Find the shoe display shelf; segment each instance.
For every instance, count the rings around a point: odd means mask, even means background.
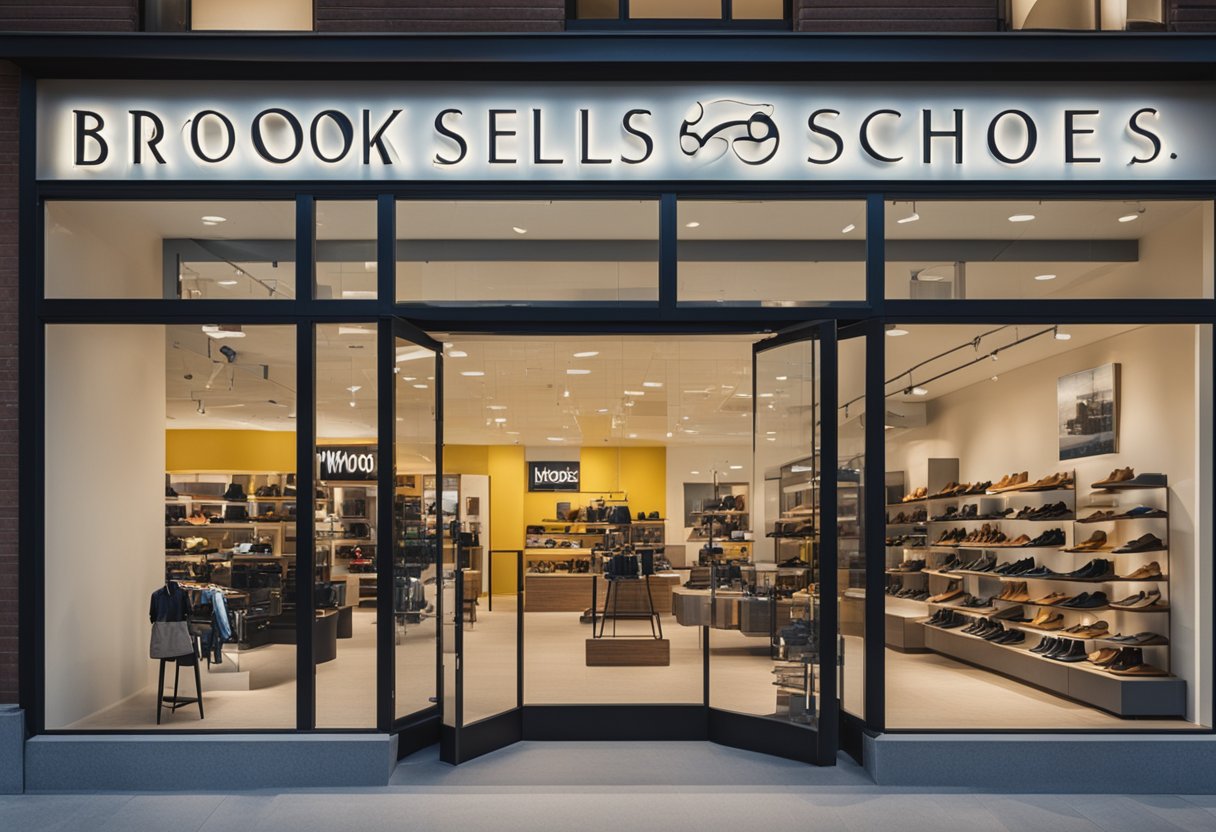
[[[980,610],[966,608],[953,599],[925,604],[930,611],[946,608],[972,618],[995,618],[1007,629],[1025,630],[1028,639],[1020,645],[1001,645],[952,629],[925,626],[926,647],[1123,716],[1179,717],[1185,713],[1185,681],[1169,675],[1141,677],[1113,674],[1088,662],[1065,663],[1030,652],[1041,637],[1072,638],[1065,628],[1106,620],[1109,635],[1154,632],[1164,638],[1165,644],[1141,646],[1146,664],[1170,671],[1169,542],[1169,495],[1168,484],[1094,489],[1084,507],[1077,506],[1073,490],[1071,519],[1060,522],[1067,536],[1064,547],[1012,547],[973,545],[931,547],[931,562],[940,562],[951,552],[994,553],[999,563],[1030,556],[1056,574],[1036,577],[926,568],[932,588],[945,589],[952,580],[970,596],[993,598],[992,607]],[[1103,591],[1110,602],[1157,590],[1161,601],[1146,609],[1113,608],[1109,603],[1097,607],[1077,608],[1032,602],[1055,591],[1073,595]],[[1007,535],[1020,524],[1041,523],[1033,520],[935,519],[928,521],[932,540],[947,528],[987,523],[999,526]],[[1125,498],[1132,495],[1134,504],[1162,511],[1162,516],[1132,517],[1086,522],[1091,513],[1108,507],[1120,516],[1132,507]],[[1116,577],[1080,578],[1064,576],[1095,557],[1112,561]],[[1163,547],[1123,553],[1112,551],[1123,543],[1139,539],[1147,531],[1161,539]],[[1041,609],[1064,615],[1063,626],[1047,630],[1030,623]],[[1026,583],[1030,600],[1001,600],[1002,588],[1016,582]],[[1108,534],[1107,545],[1070,552],[1096,528]],[[1160,576],[1133,579],[1124,577],[1162,557],[1165,562]],[[1003,496],[1020,503],[1035,496],[1046,502],[1064,492],[1010,492]],[[1080,639],[1090,652],[1104,646],[1128,646],[1106,637]],[[1012,607],[1022,607],[1031,621],[1015,621],[998,617]]]

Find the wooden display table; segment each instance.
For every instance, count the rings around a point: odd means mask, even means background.
[[[590,574],[552,573],[542,574],[528,573],[524,577],[525,612],[582,612],[592,606],[592,581],[594,576]],[[682,581],[677,573],[665,572],[651,576],[651,588],[655,611],[661,615],[671,614],[672,610],[672,592]],[[618,609],[622,612],[645,611],[645,588],[641,580],[622,587]],[[607,589],[603,576],[598,576],[596,605],[602,606]]]

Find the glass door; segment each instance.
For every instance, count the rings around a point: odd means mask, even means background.
[[[729,744],[826,765],[835,758],[837,730],[837,552],[840,485],[837,462],[837,348],[835,322],[816,322],[788,330],[755,344],[753,351],[753,432],[752,541],[750,557],[727,558],[730,547],[712,548],[712,615],[709,635],[711,723],[728,730]]]
[[[393,319],[390,331],[383,331],[380,390],[391,393],[391,409],[383,408],[381,418],[391,420],[381,427],[381,458],[392,462],[382,465],[382,493],[391,494],[391,499],[382,501],[382,527],[391,529],[391,545],[381,547],[379,613],[385,646],[381,653],[388,681],[385,687],[393,693],[388,722],[396,726],[408,725],[433,715],[445,705],[444,655],[439,652],[440,622],[445,611],[444,578],[440,556],[447,535],[433,495],[427,495],[426,486],[434,482],[442,467],[442,345],[404,321]]]

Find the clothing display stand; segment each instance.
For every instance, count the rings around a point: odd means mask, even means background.
[[[607,587],[599,629],[593,638],[600,639],[605,637],[604,631],[609,617],[613,619],[613,630],[610,638],[642,638],[646,636],[618,636],[616,629],[616,621],[622,618],[626,619],[647,620],[651,628],[651,639],[663,639],[661,620],[654,607],[649,574],[642,577],[646,589],[645,596],[648,611],[636,612],[618,612],[621,580],[637,581],[638,577],[619,577],[606,575]]]
[[[197,636],[193,636],[194,655],[175,658],[161,658],[159,664],[156,724],[161,725],[162,713],[167,703],[171,714],[180,708],[197,703],[201,720],[205,718],[202,694],[199,653],[200,649]],[[197,695],[193,697],[179,697],[180,667],[183,659],[189,659],[193,667]],[[173,662],[175,666],[173,690],[173,696],[164,696],[166,662]]]

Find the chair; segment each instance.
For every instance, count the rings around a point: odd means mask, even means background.
[[[194,648],[194,656],[166,659],[160,659],[157,701],[157,725],[161,724],[162,711],[167,702],[171,715],[179,708],[197,703],[201,720],[204,718],[200,669],[200,646],[198,636],[194,635],[192,641]],[[193,697],[180,697],[178,693],[181,665],[184,660],[193,666],[197,694]],[[173,662],[175,666],[173,696],[164,696],[166,662]]]

